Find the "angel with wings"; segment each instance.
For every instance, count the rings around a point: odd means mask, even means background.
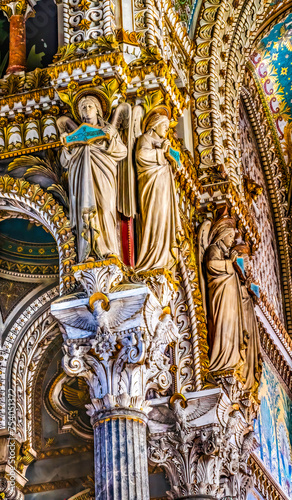
[[[131,117],[131,108],[129,104],[124,103],[118,106],[110,123],[105,121],[101,101],[93,95],[84,95],[78,100],[77,107],[78,114],[81,122],[100,129],[102,136],[93,141],[77,144],[71,147],[66,146],[66,137],[77,129],[78,125],[70,118],[66,116],[59,118],[57,123],[62,141],[64,145],[61,157],[61,162],[64,168],[68,169],[69,174],[68,181],[69,185],[70,217],[72,227],[76,230],[78,255],[79,262],[95,259],[100,259],[108,255],[113,254],[120,256],[120,248],[117,227],[117,210],[129,217],[133,217],[135,210],[134,179],[131,158],[131,152],[128,156],[128,149],[122,140],[118,130],[121,122],[125,123],[124,129],[128,128]]]

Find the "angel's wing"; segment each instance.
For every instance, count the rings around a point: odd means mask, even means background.
[[[198,238],[198,258],[199,276],[199,280],[205,314],[207,315],[206,294],[205,279],[203,265],[204,255],[209,243],[209,234],[211,226],[211,221],[207,218],[201,225],[199,229]]]
[[[136,296],[128,297],[121,298],[110,302],[110,308],[108,312],[104,312],[107,314],[107,320],[109,329],[113,329],[118,327],[119,325],[128,320],[140,311],[145,301],[145,295],[141,294]]]
[[[186,409],[187,415],[187,421],[193,420],[198,418],[205,414],[213,408],[217,402],[218,398],[218,394],[215,394],[211,395],[207,398],[202,398],[191,401],[189,405]]]
[[[60,133],[61,134],[67,132],[65,133],[70,133],[77,129],[79,127],[78,126],[70,117],[66,116],[62,116],[58,118],[56,123]]]
[[[85,404],[89,404],[91,402],[87,385],[85,382],[85,386],[81,389],[76,389],[73,387],[66,384],[63,385],[63,391],[65,398],[67,401],[69,403],[73,406],[79,408],[84,407]]]
[[[126,159],[122,161],[118,170],[118,203],[117,205],[118,211],[127,217],[134,217],[136,213],[136,178],[134,164],[134,148],[135,142],[138,136],[141,135],[141,124],[143,112],[143,108],[140,106],[136,106],[132,109],[128,103],[122,103],[117,108],[113,117],[112,123],[118,130],[122,129],[121,134],[128,148],[128,154]]]

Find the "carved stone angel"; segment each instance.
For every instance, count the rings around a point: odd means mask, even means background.
[[[146,127],[146,132],[138,139],[136,151],[136,159],[138,179],[138,197],[140,216],[139,247],[138,260],[135,267],[139,271],[145,271],[151,269],[170,268],[177,262],[178,240],[182,229],[171,166],[165,155],[171,145],[167,137],[170,121],[164,114],[155,113],[150,119]]]
[[[67,136],[79,127],[67,116],[60,117],[57,123],[64,146],[61,157],[62,166],[69,170],[69,180],[70,217],[72,226],[76,231],[79,262],[84,262],[90,257],[99,259],[109,254],[120,254],[117,229],[117,203],[126,211],[125,215],[131,216],[133,211],[133,196],[133,185],[129,186],[125,196],[125,186],[118,185],[118,168],[122,168],[118,163],[127,158],[127,149],[118,132],[118,124],[121,113],[116,111],[111,124],[104,120],[102,108],[98,98],[88,95],[80,98],[78,105],[79,114],[82,122],[101,129],[102,139],[97,139],[74,145],[70,148],[66,146]],[[124,104],[122,112],[129,115],[131,111],[130,105]],[[121,184],[125,176],[129,180],[131,172],[119,176]],[[131,167],[127,162],[123,167],[127,168]]]

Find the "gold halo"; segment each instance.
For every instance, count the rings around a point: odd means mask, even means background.
[[[153,115],[154,114],[159,114],[167,116],[170,121],[171,117],[171,109],[164,105],[159,105],[157,106],[156,106],[147,113],[144,119],[142,126],[142,133],[144,133],[146,129],[150,119]]]
[[[102,108],[103,114],[103,118],[106,122],[110,116],[111,106],[110,101],[106,95],[101,91],[97,89],[91,89],[83,89],[79,91],[75,94],[72,109],[73,114],[75,119],[77,119],[81,124],[82,119],[79,113],[78,106],[79,102],[83,97],[90,96],[95,97],[100,103]]]
[[[187,406],[187,402],[186,398],[183,394],[179,393],[174,393],[171,397],[169,402],[171,407],[173,407],[176,400],[180,400],[180,404],[182,408],[186,408]]]

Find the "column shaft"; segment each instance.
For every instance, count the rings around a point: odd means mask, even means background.
[[[94,424],[95,454],[95,471],[96,499],[101,500],[149,500],[148,466],[146,436],[146,422],[145,416],[142,412],[129,410],[121,412],[114,411],[103,413]]]
[[[12,14],[10,18],[10,30],[9,53],[9,65],[7,70],[7,74],[12,73],[23,71],[26,69],[26,37],[25,18],[23,14],[17,15]]]

